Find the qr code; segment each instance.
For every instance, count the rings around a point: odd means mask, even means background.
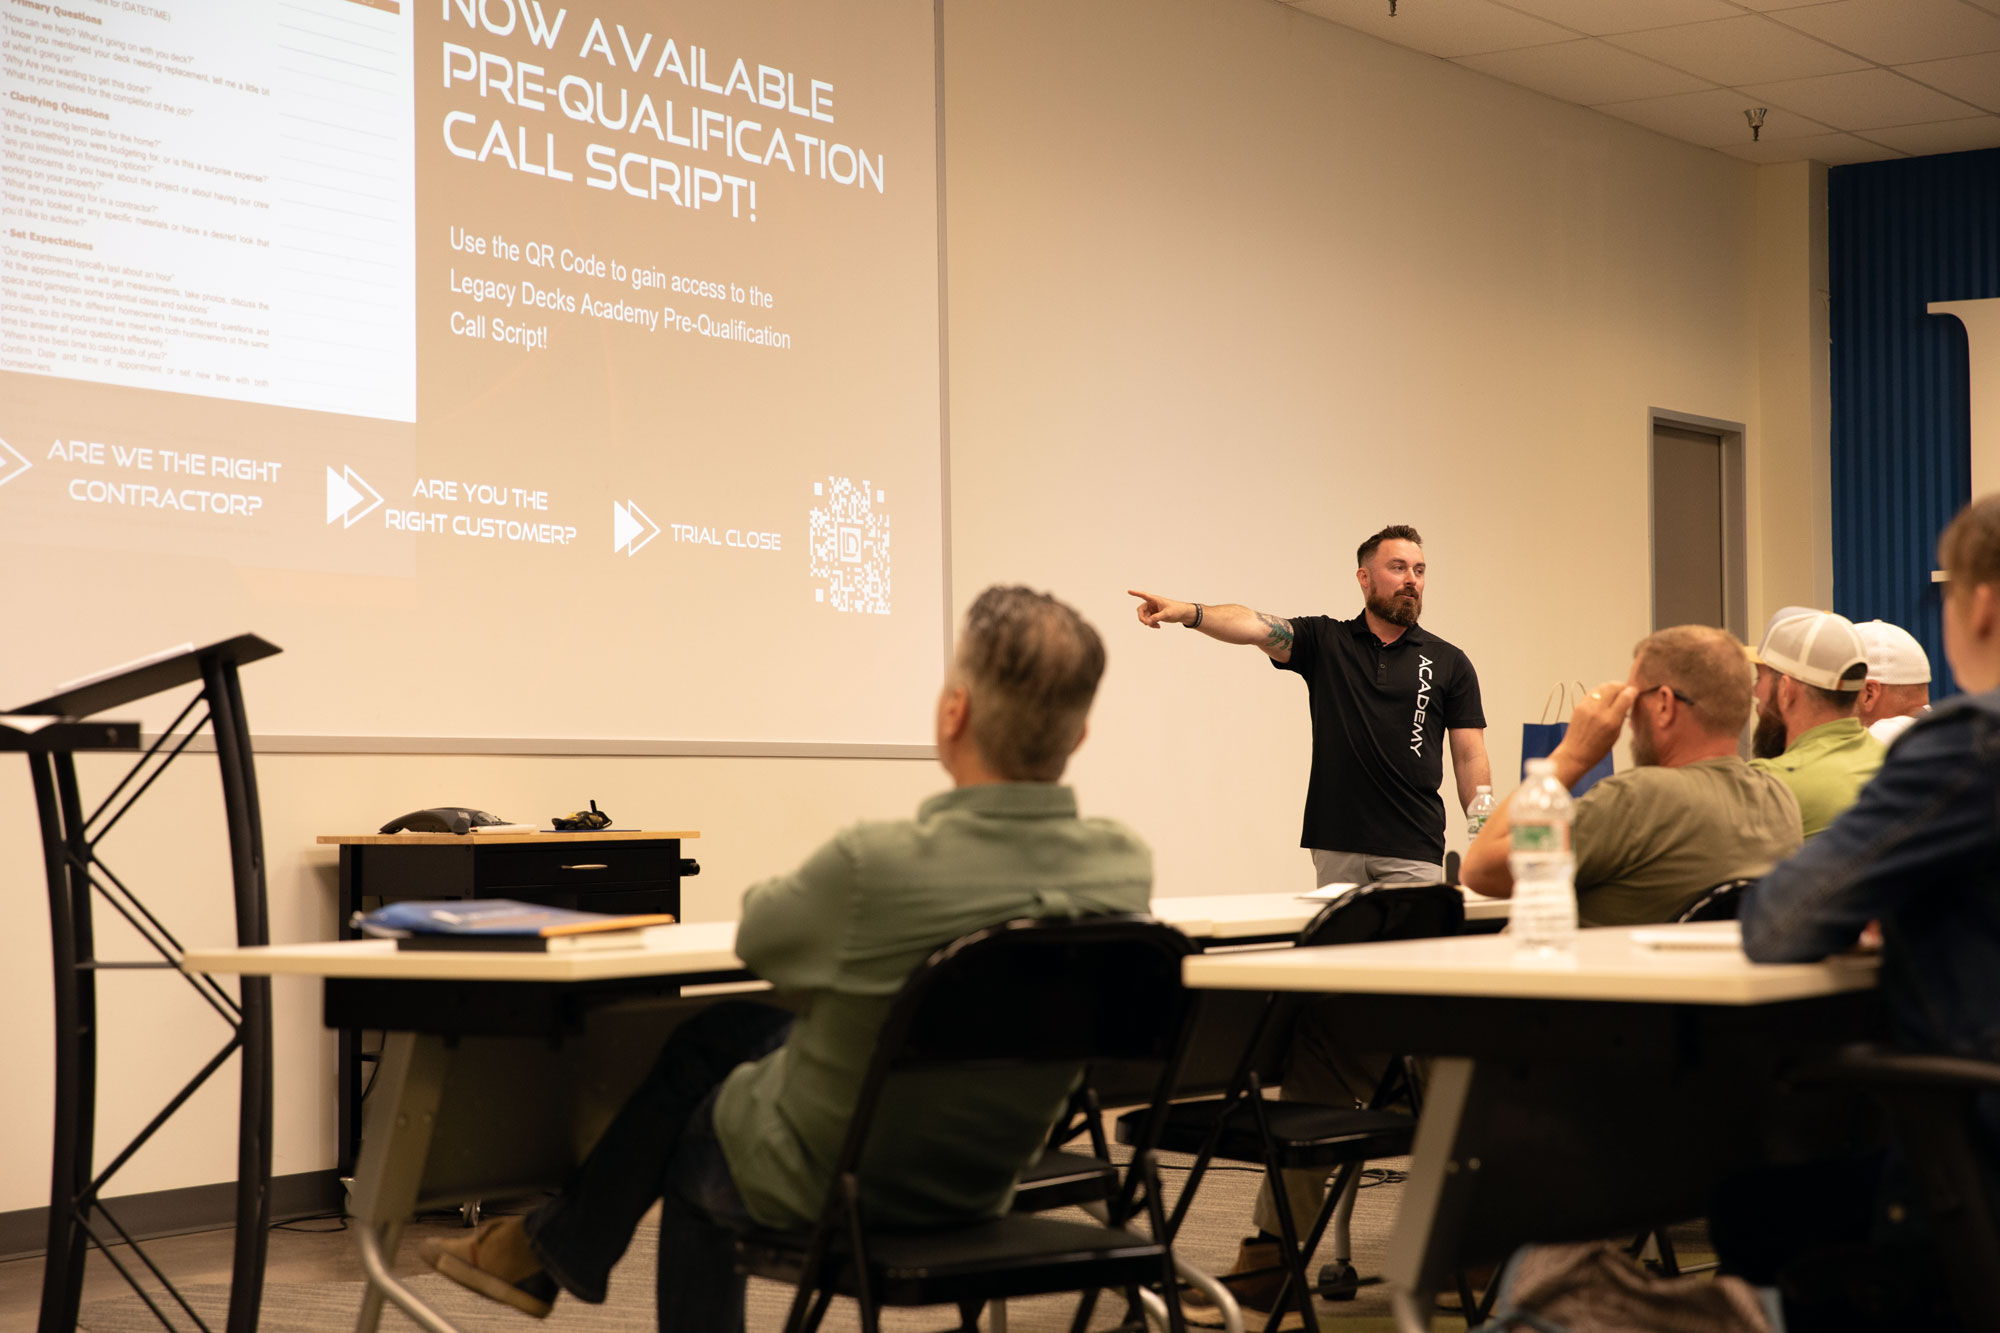
[[[871,487],[870,481],[833,476],[813,484],[815,503],[810,511],[810,576],[817,581],[813,599],[842,612],[887,615],[891,610],[891,532],[885,492]]]

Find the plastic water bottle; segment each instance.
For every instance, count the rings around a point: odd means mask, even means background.
[[[1529,760],[1526,779],[1510,801],[1511,845],[1509,863],[1514,883],[1510,925],[1520,955],[1543,959],[1573,957],[1577,918],[1571,838],[1572,798],[1556,776],[1552,759]]]
[[[1468,843],[1477,838],[1481,830],[1498,807],[1498,803],[1489,785],[1478,785],[1475,790],[1475,797],[1466,810]]]

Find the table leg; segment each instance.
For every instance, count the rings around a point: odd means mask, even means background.
[[[1392,1314],[1401,1333],[1429,1333],[1434,1298],[1456,1263],[1460,1228],[1467,1198],[1479,1165],[1478,1158],[1461,1159],[1460,1146],[1474,1084],[1475,1062],[1463,1057],[1440,1057],[1434,1061],[1413,1146],[1411,1169],[1403,1193],[1385,1273],[1390,1286]]]
[[[416,1208],[452,1053],[442,1037],[392,1032],[387,1037],[367,1109],[367,1123],[354,1181],[351,1210],[368,1285],[356,1326],[358,1333],[374,1333],[385,1297],[431,1333],[457,1333],[453,1327],[394,1277],[389,1267],[405,1224]]]

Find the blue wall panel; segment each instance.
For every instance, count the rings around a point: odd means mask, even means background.
[[[1922,640],[1933,661],[1934,698],[1951,688],[1942,652],[1939,591],[1929,581],[1937,533],[1970,498],[1967,341],[1959,321],[1925,313],[1929,301],[2000,297],[2000,149],[1831,168],[1828,172],[1832,527],[1835,609],[1857,621],[1878,618],[1902,625]]]

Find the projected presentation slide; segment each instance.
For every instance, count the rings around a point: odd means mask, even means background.
[[[930,1],[696,0],[671,6],[625,0],[7,0],[0,4],[0,526],[11,650],[0,657],[0,707],[160,647],[257,631],[286,650],[256,672],[251,717],[267,734],[923,743],[944,645],[935,36]]]

